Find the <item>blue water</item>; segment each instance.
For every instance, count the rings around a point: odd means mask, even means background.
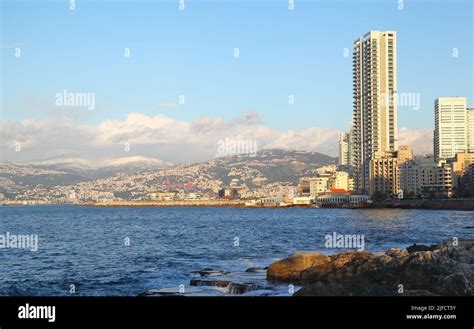
[[[108,208],[69,206],[0,206],[0,234],[37,234],[40,238],[37,252],[24,249],[0,249],[0,295],[69,295],[70,283],[76,286],[76,295],[123,295],[134,296],[150,289],[187,285],[192,276],[191,272],[205,268],[221,269],[233,272],[242,272],[249,267],[269,265],[273,261],[287,256],[295,251],[314,250],[329,254],[341,251],[324,249],[325,234],[365,234],[365,250],[379,252],[395,246],[405,247],[413,243],[431,244],[455,237],[462,238],[473,238],[474,230],[465,227],[474,225],[474,212],[383,209],[352,210],[348,209],[248,209],[226,208]],[[125,245],[125,238],[130,238],[130,246]]]

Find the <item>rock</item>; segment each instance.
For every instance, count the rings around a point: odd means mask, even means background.
[[[180,292],[174,292],[162,291],[164,292],[158,291],[147,291],[139,294],[137,297],[178,297],[182,297],[185,295],[178,293]]]
[[[223,270],[217,270],[210,268],[206,268],[199,271],[195,271],[191,273],[198,274],[203,277],[209,276],[226,275],[230,274],[230,272]]]
[[[307,285],[302,288],[293,295],[296,296],[345,296],[345,291],[343,286],[341,283],[329,282],[324,282],[320,281],[313,284]]]
[[[413,244],[413,245],[408,247],[407,249],[408,253],[411,253],[421,251],[431,251],[435,250],[437,246],[436,245],[432,245],[430,246]]]
[[[336,278],[341,279],[349,279],[353,276],[357,266],[374,256],[367,252],[358,252],[351,251],[333,255],[329,257],[328,261],[319,265],[311,267],[301,272],[300,277],[298,281],[303,283],[314,282],[319,280],[326,279],[330,276],[334,279]],[[349,263],[353,263],[353,266],[345,266]]]
[[[309,253],[296,253],[287,258],[281,260],[271,264],[267,271],[267,279],[272,281],[287,282],[291,282],[298,281],[300,277],[301,272],[309,268],[327,263],[330,261],[330,258],[314,251]]]
[[[325,282],[322,281],[305,286],[294,294],[296,296],[392,296],[395,294],[395,290],[382,285],[365,282],[356,282],[358,281],[341,283],[333,282]]]
[[[167,288],[151,289],[139,294],[138,296],[141,297],[162,297],[173,296],[171,297],[178,296],[182,297],[185,295],[179,291],[179,287],[169,287]]]
[[[410,251],[397,248],[391,248],[384,254],[373,254],[366,252],[345,252],[327,257],[317,253],[297,254],[271,265],[267,273],[267,277],[276,277],[281,281],[296,282],[305,286],[294,295],[301,296],[394,296],[402,295],[409,296],[421,295],[426,296],[448,295],[461,296],[473,295],[474,271],[474,240],[460,240],[458,241],[448,241],[435,246],[418,246]]]
[[[254,283],[235,283],[230,281],[224,280],[208,280],[192,279],[190,282],[190,286],[207,286],[216,287],[220,291],[226,294],[244,294],[250,291],[256,290],[267,289],[261,286]]]
[[[354,260],[359,259],[367,259],[372,257],[373,255],[372,254],[368,252],[347,251],[342,253],[341,253],[330,256],[330,261],[338,268]]]
[[[267,270],[268,268],[269,267],[256,266],[258,267],[253,267],[249,268],[244,272],[248,273],[255,273]]]
[[[386,251],[385,255],[389,256],[393,258],[398,258],[408,256],[409,253],[407,249],[395,248],[391,248]]]
[[[256,284],[252,283],[235,283],[231,282],[227,287],[222,290],[221,291],[227,294],[244,294],[254,290],[260,290],[265,288]]]
[[[226,288],[230,283],[231,285],[231,281],[215,280],[205,280],[195,279],[191,279],[190,282],[190,286],[210,286]]]
[[[402,293],[404,294],[399,294],[399,296],[438,296],[440,295],[434,294],[426,290],[406,290]]]
[[[457,272],[459,273],[454,273],[443,278],[439,286],[432,290],[442,295],[468,296],[472,294],[472,290],[471,285],[463,273]]]

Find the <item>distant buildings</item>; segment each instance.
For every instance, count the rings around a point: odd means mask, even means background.
[[[300,179],[297,188],[297,194],[303,196],[309,196],[310,194],[310,183],[309,179]]]
[[[450,197],[452,194],[452,174],[451,167],[445,163],[436,163],[433,157],[425,157],[423,158],[418,158],[407,162],[399,167],[400,190],[403,190],[403,198],[441,198]]]
[[[474,153],[457,153],[455,157],[447,161],[452,167],[453,177],[452,175],[453,184],[453,188],[458,196],[465,197],[474,197]]]
[[[391,196],[398,195],[400,190],[399,177],[399,166],[402,165],[413,158],[413,150],[411,146],[400,146],[399,150],[395,152],[375,152],[372,159],[370,160],[369,169],[369,194],[372,195],[377,192],[382,194],[385,196]]]
[[[474,111],[471,109],[467,110],[467,102],[465,97],[442,97],[435,100],[435,118],[434,141],[434,156],[436,161],[455,157],[456,153],[474,152]]]
[[[144,200],[151,201],[164,201],[185,200],[199,200],[204,198],[204,197],[202,193],[185,191],[167,191],[165,192],[155,192],[149,193],[145,196]]]
[[[353,181],[348,172],[336,169],[338,168],[331,168],[324,171],[320,172],[314,177],[308,178],[309,186],[309,196],[313,198],[317,197],[323,194],[329,193],[336,190],[339,192],[346,193],[353,190]]]
[[[339,165],[350,165],[350,133],[346,132],[348,133],[340,133],[339,136],[338,146],[339,150]]]
[[[218,195],[220,198],[229,199],[235,199],[239,197],[239,196],[238,192],[236,188],[223,188],[218,191]]]
[[[331,187],[331,182],[330,182],[333,175],[330,173],[323,173],[319,174],[315,177],[310,179],[310,195],[311,197],[315,197],[322,193],[327,192]]]
[[[371,183],[369,179],[369,165],[376,152],[395,152],[397,148],[397,68],[396,45],[396,31],[371,31],[354,42],[353,65],[353,96],[354,100],[353,109],[352,136],[353,164],[355,168],[355,188],[358,192],[367,193]]]
[[[337,189],[341,189],[346,191],[350,191],[351,189],[351,183],[349,175],[349,173],[342,171],[336,171],[334,181],[333,188]]]

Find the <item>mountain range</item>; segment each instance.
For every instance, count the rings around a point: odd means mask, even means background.
[[[126,198],[160,190],[179,189],[187,188],[200,191],[215,192],[220,188],[230,185],[232,179],[248,190],[256,190],[272,184],[295,185],[300,177],[314,175],[319,167],[338,163],[337,159],[317,152],[298,151],[275,149],[261,150],[254,155],[241,154],[219,157],[201,163],[174,165],[157,159],[137,156],[103,161],[94,161],[81,158],[70,157],[25,164],[7,163],[0,164],[0,193],[10,195],[40,187],[46,191],[65,186],[71,189],[79,188],[105,192],[111,192]]]

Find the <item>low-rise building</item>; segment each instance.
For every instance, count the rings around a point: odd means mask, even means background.
[[[471,167],[474,163],[474,153],[457,153],[454,158],[448,160],[448,163],[451,165],[453,174],[452,175],[453,192],[460,197],[469,197],[473,196],[470,190],[470,182],[469,171]]]
[[[346,191],[348,191],[350,190],[350,186],[349,179],[350,181],[349,173],[348,173],[344,171],[336,171],[335,174],[334,183],[332,187],[331,185],[331,188],[342,189]]]
[[[398,194],[398,160],[396,156],[396,152],[375,152],[374,156],[369,164],[369,194],[372,195],[376,192],[381,193],[386,196],[392,196]]]
[[[260,200],[263,205],[272,206],[276,206],[280,205],[283,201],[283,197],[264,197],[266,198],[261,198],[261,200]]]
[[[403,198],[415,198],[419,197],[430,198],[449,197],[452,195],[453,187],[453,173],[450,165],[443,160],[436,164],[433,157],[425,157],[408,161],[398,167],[399,173],[399,185],[403,193]]]
[[[321,173],[315,177],[310,179],[310,196],[314,198],[315,197],[322,193],[328,192],[330,190],[331,186],[330,181],[332,178],[332,174],[330,173]]]

